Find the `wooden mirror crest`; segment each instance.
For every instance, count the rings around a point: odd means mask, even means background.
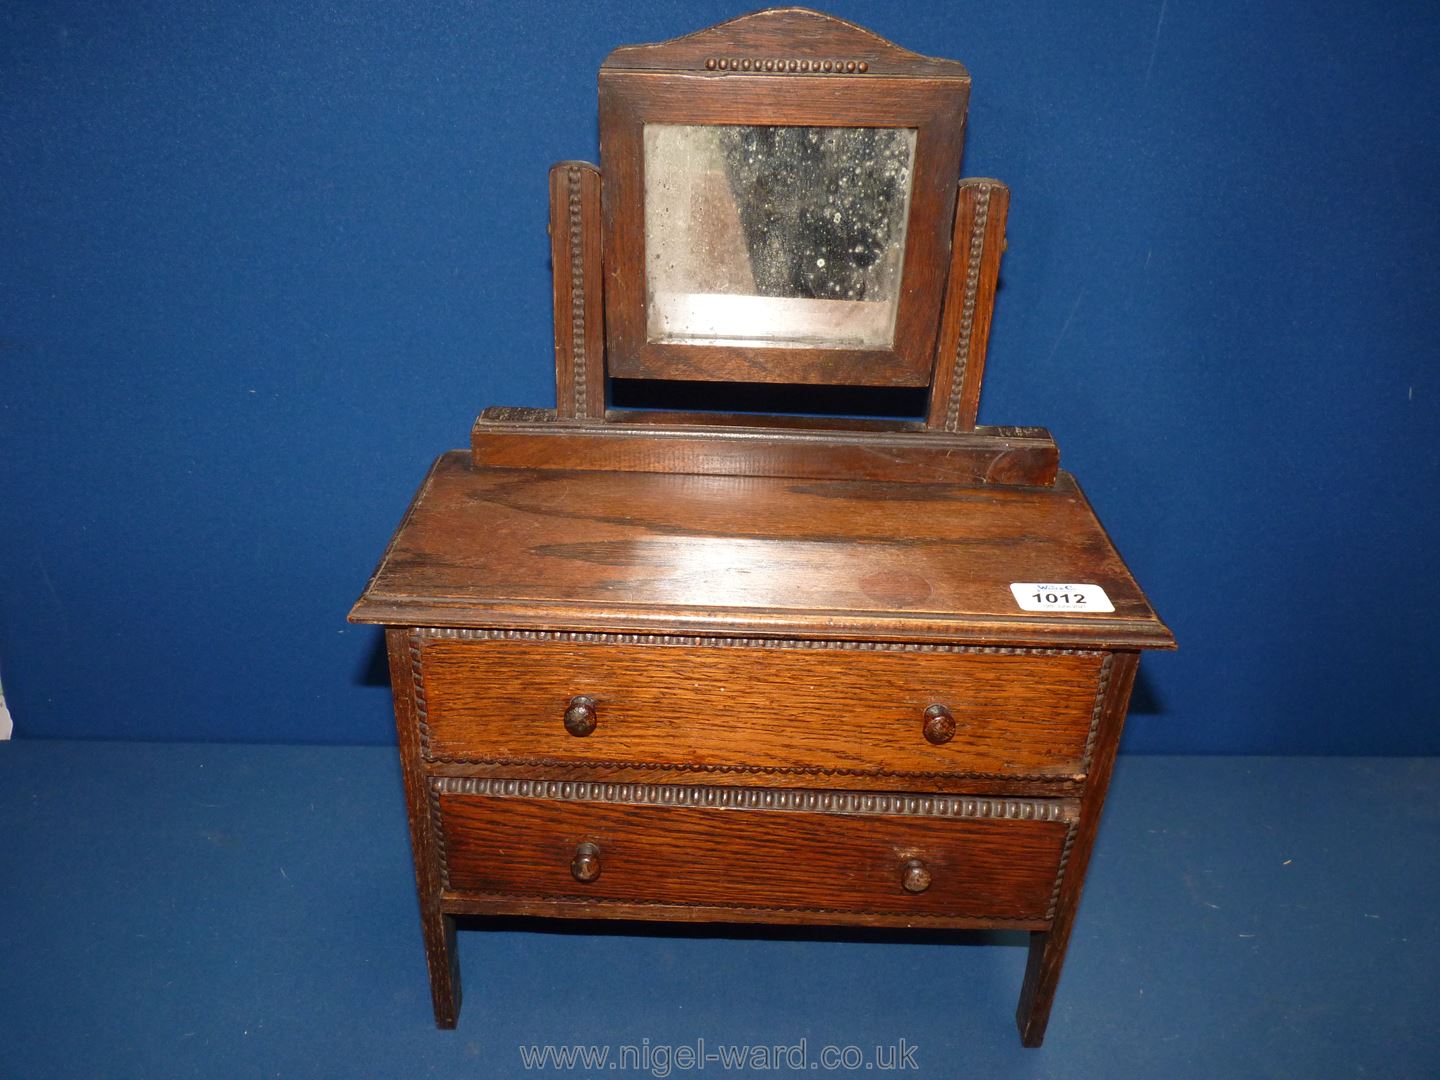
[[[1008,207],[1008,189],[996,179],[960,179],[960,166],[971,79],[961,63],[912,53],[854,24],[803,8],[763,10],[671,41],[618,48],[601,65],[599,81],[601,164],[561,161],[549,173],[557,396],[557,410],[490,408],[479,416],[471,441],[477,465],[653,471],[1045,486],[1054,482],[1059,452],[1041,428],[979,427],[975,423]],[[924,418],[900,420],[607,408],[607,387],[626,380],[860,388],[915,388],[927,397]]]

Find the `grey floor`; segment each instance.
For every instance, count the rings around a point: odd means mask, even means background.
[[[1440,1075],[1436,907],[1440,873],[1440,759],[1122,758],[1045,1047],[1021,1050],[1011,1019],[1025,959],[1020,937],[881,935],[479,922],[460,936],[466,998],[458,1031],[435,1031],[430,1017],[397,766],[389,749],[17,741],[0,746],[0,1076],[17,1077],[686,1075],[684,1046],[728,1053],[754,1046],[793,1048],[774,1075],[820,1072],[825,1049],[856,1047],[860,1073],[904,1043],[895,1063],[933,1077],[1431,1077]],[[582,1046],[610,1056],[588,1067],[525,1069],[522,1051]],[[712,1060],[706,1075],[735,1073]]]

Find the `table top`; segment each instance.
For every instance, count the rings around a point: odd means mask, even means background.
[[[350,617],[352,621],[403,626],[530,628],[632,633],[747,635],[1067,647],[1172,648],[1175,642],[1133,579],[1073,478],[1063,472],[1052,489],[666,474],[473,468],[465,451],[451,451],[437,460]],[[1104,615],[1021,611],[1009,586],[1014,582],[1079,583],[1101,585],[1116,610]]]

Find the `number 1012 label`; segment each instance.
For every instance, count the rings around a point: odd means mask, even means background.
[[[1010,588],[1020,609],[1024,611],[1036,612],[1109,613],[1115,610],[1102,587],[1092,584],[1056,583],[1011,583]]]

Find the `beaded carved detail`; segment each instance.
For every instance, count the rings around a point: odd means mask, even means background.
[[[1094,747],[1110,684],[1113,659],[1113,653],[1106,656],[1102,664],[1092,711],[1092,716],[1084,751],[1083,764],[1087,775],[1090,768]]]
[[[408,649],[413,688],[414,704],[422,756],[429,760],[431,748],[431,730],[429,724],[421,649],[422,643],[420,631],[411,631],[408,637]]]
[[[820,813],[1074,822],[1078,810],[1074,801],[952,795],[930,795],[788,789],[767,789],[658,784],[461,777],[431,777],[431,790],[438,795],[466,795],[649,805],[816,812]]]
[[[958,336],[957,353],[945,420],[945,431],[957,431],[959,426],[959,416],[974,325],[982,257],[992,189],[987,185],[979,188],[976,198],[975,214],[971,229],[962,303],[960,332]]]
[[[571,303],[571,353],[574,374],[573,381],[574,405],[576,415],[586,415],[587,382],[585,336],[585,306],[581,188],[582,174],[579,168],[572,167],[567,170]]]
[[[460,628],[428,628],[420,631],[428,639],[553,641],[562,643],[682,646],[691,647],[819,649],[888,652],[922,652],[995,655],[1061,656],[1108,656],[1103,650],[954,645],[929,643],[739,637],[527,630],[507,630]]]
[[[879,777],[917,782],[960,779],[994,781],[1075,783],[1085,780],[1084,774],[1030,773],[991,773],[971,771],[899,771],[871,768],[853,768],[818,766],[770,766],[743,764],[702,764],[690,762],[641,762],[614,760],[572,760],[549,758],[457,757],[448,755],[434,760],[450,765],[567,769],[624,769],[678,773],[745,774],[762,778],[767,775]]]
[[[1073,846],[1078,833],[1078,814],[1070,823],[1063,846],[1055,880],[1047,907],[1046,918],[1053,919],[1057,908],[1060,892],[1066,873]]]
[[[866,74],[870,64],[864,60],[854,60],[795,58],[759,58],[707,57],[704,67],[708,70],[729,71],[758,74]]]

